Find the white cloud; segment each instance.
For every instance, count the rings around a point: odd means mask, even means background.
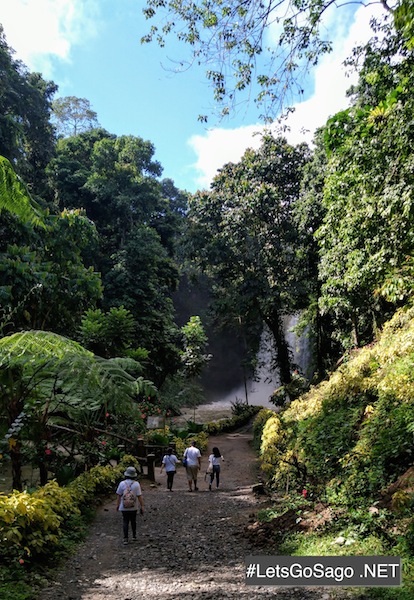
[[[283,133],[291,144],[297,144],[304,141],[310,143],[317,128],[325,124],[328,118],[349,105],[346,96],[346,91],[357,78],[356,73],[348,77],[342,62],[351,54],[353,47],[368,40],[371,35],[369,23],[375,9],[377,17],[381,8],[372,7],[370,11],[363,6],[356,11],[352,24],[345,33],[343,27],[336,29],[334,52],[324,57],[314,71],[314,94],[307,100],[294,106],[295,110],[285,123],[291,129]],[[198,157],[193,167],[197,173],[195,180],[198,186],[208,188],[218,169],[228,162],[238,162],[247,148],[258,148],[260,144],[260,136],[256,132],[263,132],[264,126],[257,124],[231,129],[217,128],[209,130],[205,136],[198,135],[191,137],[188,142]],[[337,33],[342,29],[342,36]]]
[[[208,187],[216,174],[218,169],[228,162],[236,163],[240,160],[243,154],[248,147],[256,149],[260,147],[260,135],[255,135],[262,130],[262,126],[258,125],[251,125],[234,129],[215,128],[208,131],[206,136],[196,135],[190,138],[189,143],[196,153],[198,157],[196,164],[194,166],[200,174],[196,180],[198,185],[202,187]]]
[[[53,73],[53,63],[55,59],[69,61],[72,45],[83,43],[97,34],[97,18],[99,14],[98,0],[1,0],[1,10],[0,21],[3,26],[8,44],[16,51],[16,56],[24,62],[30,69],[42,72],[45,77],[51,77]]]

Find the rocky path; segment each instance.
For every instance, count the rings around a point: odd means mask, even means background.
[[[244,560],[248,554],[262,554],[244,535],[244,529],[251,514],[260,508],[260,500],[252,493],[252,486],[256,481],[256,459],[251,447],[251,434],[246,431],[209,438],[209,453],[214,445],[218,446],[225,459],[222,470],[222,483],[219,490],[209,491],[204,478],[207,456],[203,460],[198,492],[189,493],[184,471],[180,468],[175,478],[173,493],[167,491],[165,474],[160,475],[157,468],[157,485],[151,487],[147,481],[142,484],[146,510],[138,522],[138,543],[122,546],[121,515],[115,511],[115,499],[100,509],[88,539],[68,562],[52,584],[39,595],[38,600],[151,600],[159,599],[178,600],[264,599],[273,598],[280,600],[326,600],[338,597],[327,590],[292,588],[253,587],[245,585]]]

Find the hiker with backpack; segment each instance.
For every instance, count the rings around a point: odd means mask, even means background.
[[[132,466],[129,466],[124,473],[125,479],[120,482],[116,491],[117,497],[117,503],[116,510],[122,512],[123,522],[123,541],[124,545],[128,544],[128,540],[129,524],[131,524],[132,536],[132,541],[137,541],[136,532],[137,524],[136,517],[137,519],[138,502],[140,505],[140,514],[144,514],[144,504],[140,484],[136,481],[137,475],[136,469]]]

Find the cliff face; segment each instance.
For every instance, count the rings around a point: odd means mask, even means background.
[[[243,355],[243,350],[241,342],[234,333],[228,330],[219,331],[213,326],[211,316],[209,312],[209,304],[211,297],[207,279],[201,279],[197,285],[190,283],[187,278],[182,277],[179,288],[173,298],[176,314],[176,321],[180,327],[186,324],[192,315],[198,315],[202,320],[209,342],[207,351],[213,356],[201,378],[201,384],[205,395],[206,401],[211,402],[221,399],[244,386],[243,370],[241,366]]]
[[[196,285],[189,282],[187,278],[183,276],[179,288],[173,298],[177,316],[177,323],[180,327],[186,324],[192,315],[197,315],[201,318],[209,340],[208,352],[213,356],[201,378],[201,383],[207,402],[221,401],[234,402],[237,398],[245,402],[247,396],[248,402],[255,405],[272,406],[268,400],[274,389],[280,385],[278,374],[272,368],[269,334],[264,329],[258,353],[258,371],[253,380],[243,371],[242,364],[245,352],[242,340],[230,329],[218,329],[213,326],[209,306],[211,296],[207,279],[202,279]],[[294,363],[306,377],[311,378],[312,371],[309,340],[305,335],[299,338],[290,330],[297,324],[298,318],[297,314],[284,319],[286,338],[291,349]]]

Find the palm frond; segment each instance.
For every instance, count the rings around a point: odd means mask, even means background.
[[[154,384],[154,383],[139,376],[135,381],[136,388],[136,392],[138,395],[151,396],[158,396],[158,390]]]
[[[31,388],[35,390],[37,397],[49,402],[49,413],[63,409],[67,414],[82,411],[94,412],[105,406],[123,412],[131,409],[133,399],[138,395],[157,395],[157,390],[153,383],[140,377],[137,379],[124,370],[122,361],[108,360],[97,356],[74,341],[54,333],[42,331],[24,331],[0,339],[0,368],[8,368],[19,365],[27,377],[32,379]]]

